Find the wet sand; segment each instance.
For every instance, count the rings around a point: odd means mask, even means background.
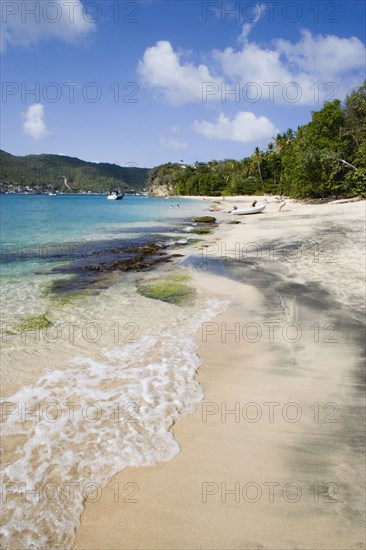
[[[365,548],[364,435],[364,276],[365,202],[304,205],[290,200],[281,214],[273,203],[268,206],[265,215],[241,218],[236,226],[226,224],[232,218],[223,211],[235,202],[227,199],[215,214],[222,222],[218,231],[194,248],[182,264],[191,268],[196,287],[201,293],[230,298],[228,309],[212,322],[203,325],[197,335],[198,353],[203,362],[197,375],[204,392],[204,399],[195,412],[173,426],[173,433],[182,450],[172,461],[145,468],[130,468],[115,476],[97,502],[87,502],[76,538],[75,549],[306,549]]]

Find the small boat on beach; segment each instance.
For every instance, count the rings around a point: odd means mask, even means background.
[[[253,207],[237,209],[232,210],[231,213],[237,215],[245,215],[254,214],[262,212],[265,208],[266,207],[266,203],[260,203]]]
[[[122,200],[124,196],[124,194],[116,191],[111,191],[107,197],[108,200]]]

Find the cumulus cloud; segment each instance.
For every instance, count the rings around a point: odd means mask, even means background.
[[[195,121],[193,126],[196,131],[209,139],[242,142],[240,143],[262,142],[269,139],[279,131],[267,117],[263,116],[256,117],[252,112],[239,111],[231,120],[225,115],[221,113],[215,123],[204,121],[199,122]]]
[[[280,39],[275,42],[276,49],[280,55],[285,56],[288,62],[293,65],[299,70],[327,80],[356,69],[357,71],[365,68],[365,48],[362,42],[356,37],[347,38],[343,38],[333,35],[322,35],[314,36],[307,30],[301,31],[301,38],[298,42],[294,44],[288,41]]]
[[[216,61],[218,62],[223,73],[232,80],[238,81],[243,84],[250,82],[261,83],[271,81],[291,81],[291,73],[286,69],[284,64],[280,58],[280,52],[275,50],[263,49],[254,42],[247,42],[240,51],[236,51],[232,48],[227,48],[223,51],[215,51],[213,55]]]
[[[156,45],[146,49],[144,53],[143,58],[138,65],[138,73],[147,86],[157,89],[168,102],[174,105],[178,105],[189,102],[202,100],[202,83],[214,80],[209,71],[206,65],[201,64],[196,67],[191,63],[181,63],[180,55],[174,51],[169,41],[158,41]]]
[[[0,47],[3,52],[7,46],[14,46],[29,47],[44,39],[56,38],[69,43],[79,42],[82,37],[95,30],[95,22],[97,14],[84,9],[80,0],[73,0],[66,2],[62,0],[54,0],[50,2],[12,0],[12,2],[5,2],[2,7],[1,30],[1,38]]]
[[[44,118],[44,106],[38,103],[30,105],[26,112],[23,115],[24,119],[23,126],[23,132],[36,140],[41,140],[51,135],[47,128]]]
[[[342,38],[332,35],[322,36],[313,36],[309,31],[303,30],[299,41],[294,43],[280,39],[273,42],[272,48],[264,48],[254,42],[245,42],[241,49],[236,51],[232,48],[213,52],[213,56],[225,78],[231,81],[239,82],[243,88],[251,81],[260,87],[261,98],[268,101],[281,103],[286,102],[302,104],[323,103],[323,101],[343,96],[363,80],[365,55],[366,51],[361,41],[356,37]],[[293,83],[297,87],[298,93],[287,94],[287,89]],[[294,96],[296,101],[291,101]]]
[[[229,47],[223,50],[214,50],[205,56],[206,64],[183,63],[180,56],[168,41],[158,41],[156,45],[146,49],[142,60],[138,65],[138,71],[144,83],[149,87],[156,90],[162,98],[172,105],[179,105],[190,102],[216,102],[238,101],[234,94],[230,98],[226,95],[222,96],[221,90],[240,86],[240,101],[250,101],[246,95],[246,88],[251,82],[259,89],[258,100],[276,103],[288,103],[302,105],[320,104],[337,97],[341,98],[364,80],[364,62],[366,51],[365,47],[357,37],[343,38],[334,35],[314,36],[310,31],[302,30],[300,39],[296,42],[280,39],[274,40],[269,48],[246,39],[255,21],[248,27],[243,28],[240,40],[243,44],[238,48]],[[263,12],[262,3],[257,5]],[[204,96],[207,89],[212,91]]]

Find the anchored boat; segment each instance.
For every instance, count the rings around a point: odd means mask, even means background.
[[[122,200],[124,196],[124,194],[117,191],[111,191],[107,197],[108,200]]]

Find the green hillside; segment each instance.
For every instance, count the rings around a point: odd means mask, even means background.
[[[64,184],[64,177],[68,178],[68,184],[72,191],[80,191],[105,192],[117,188],[127,192],[132,191],[140,192],[145,188],[149,172],[148,168],[128,167],[122,167],[116,164],[87,162],[73,157],[49,154],[18,156],[14,156],[0,149],[0,175],[1,191],[23,190],[27,186],[35,191],[42,192],[53,190],[70,192]]]

